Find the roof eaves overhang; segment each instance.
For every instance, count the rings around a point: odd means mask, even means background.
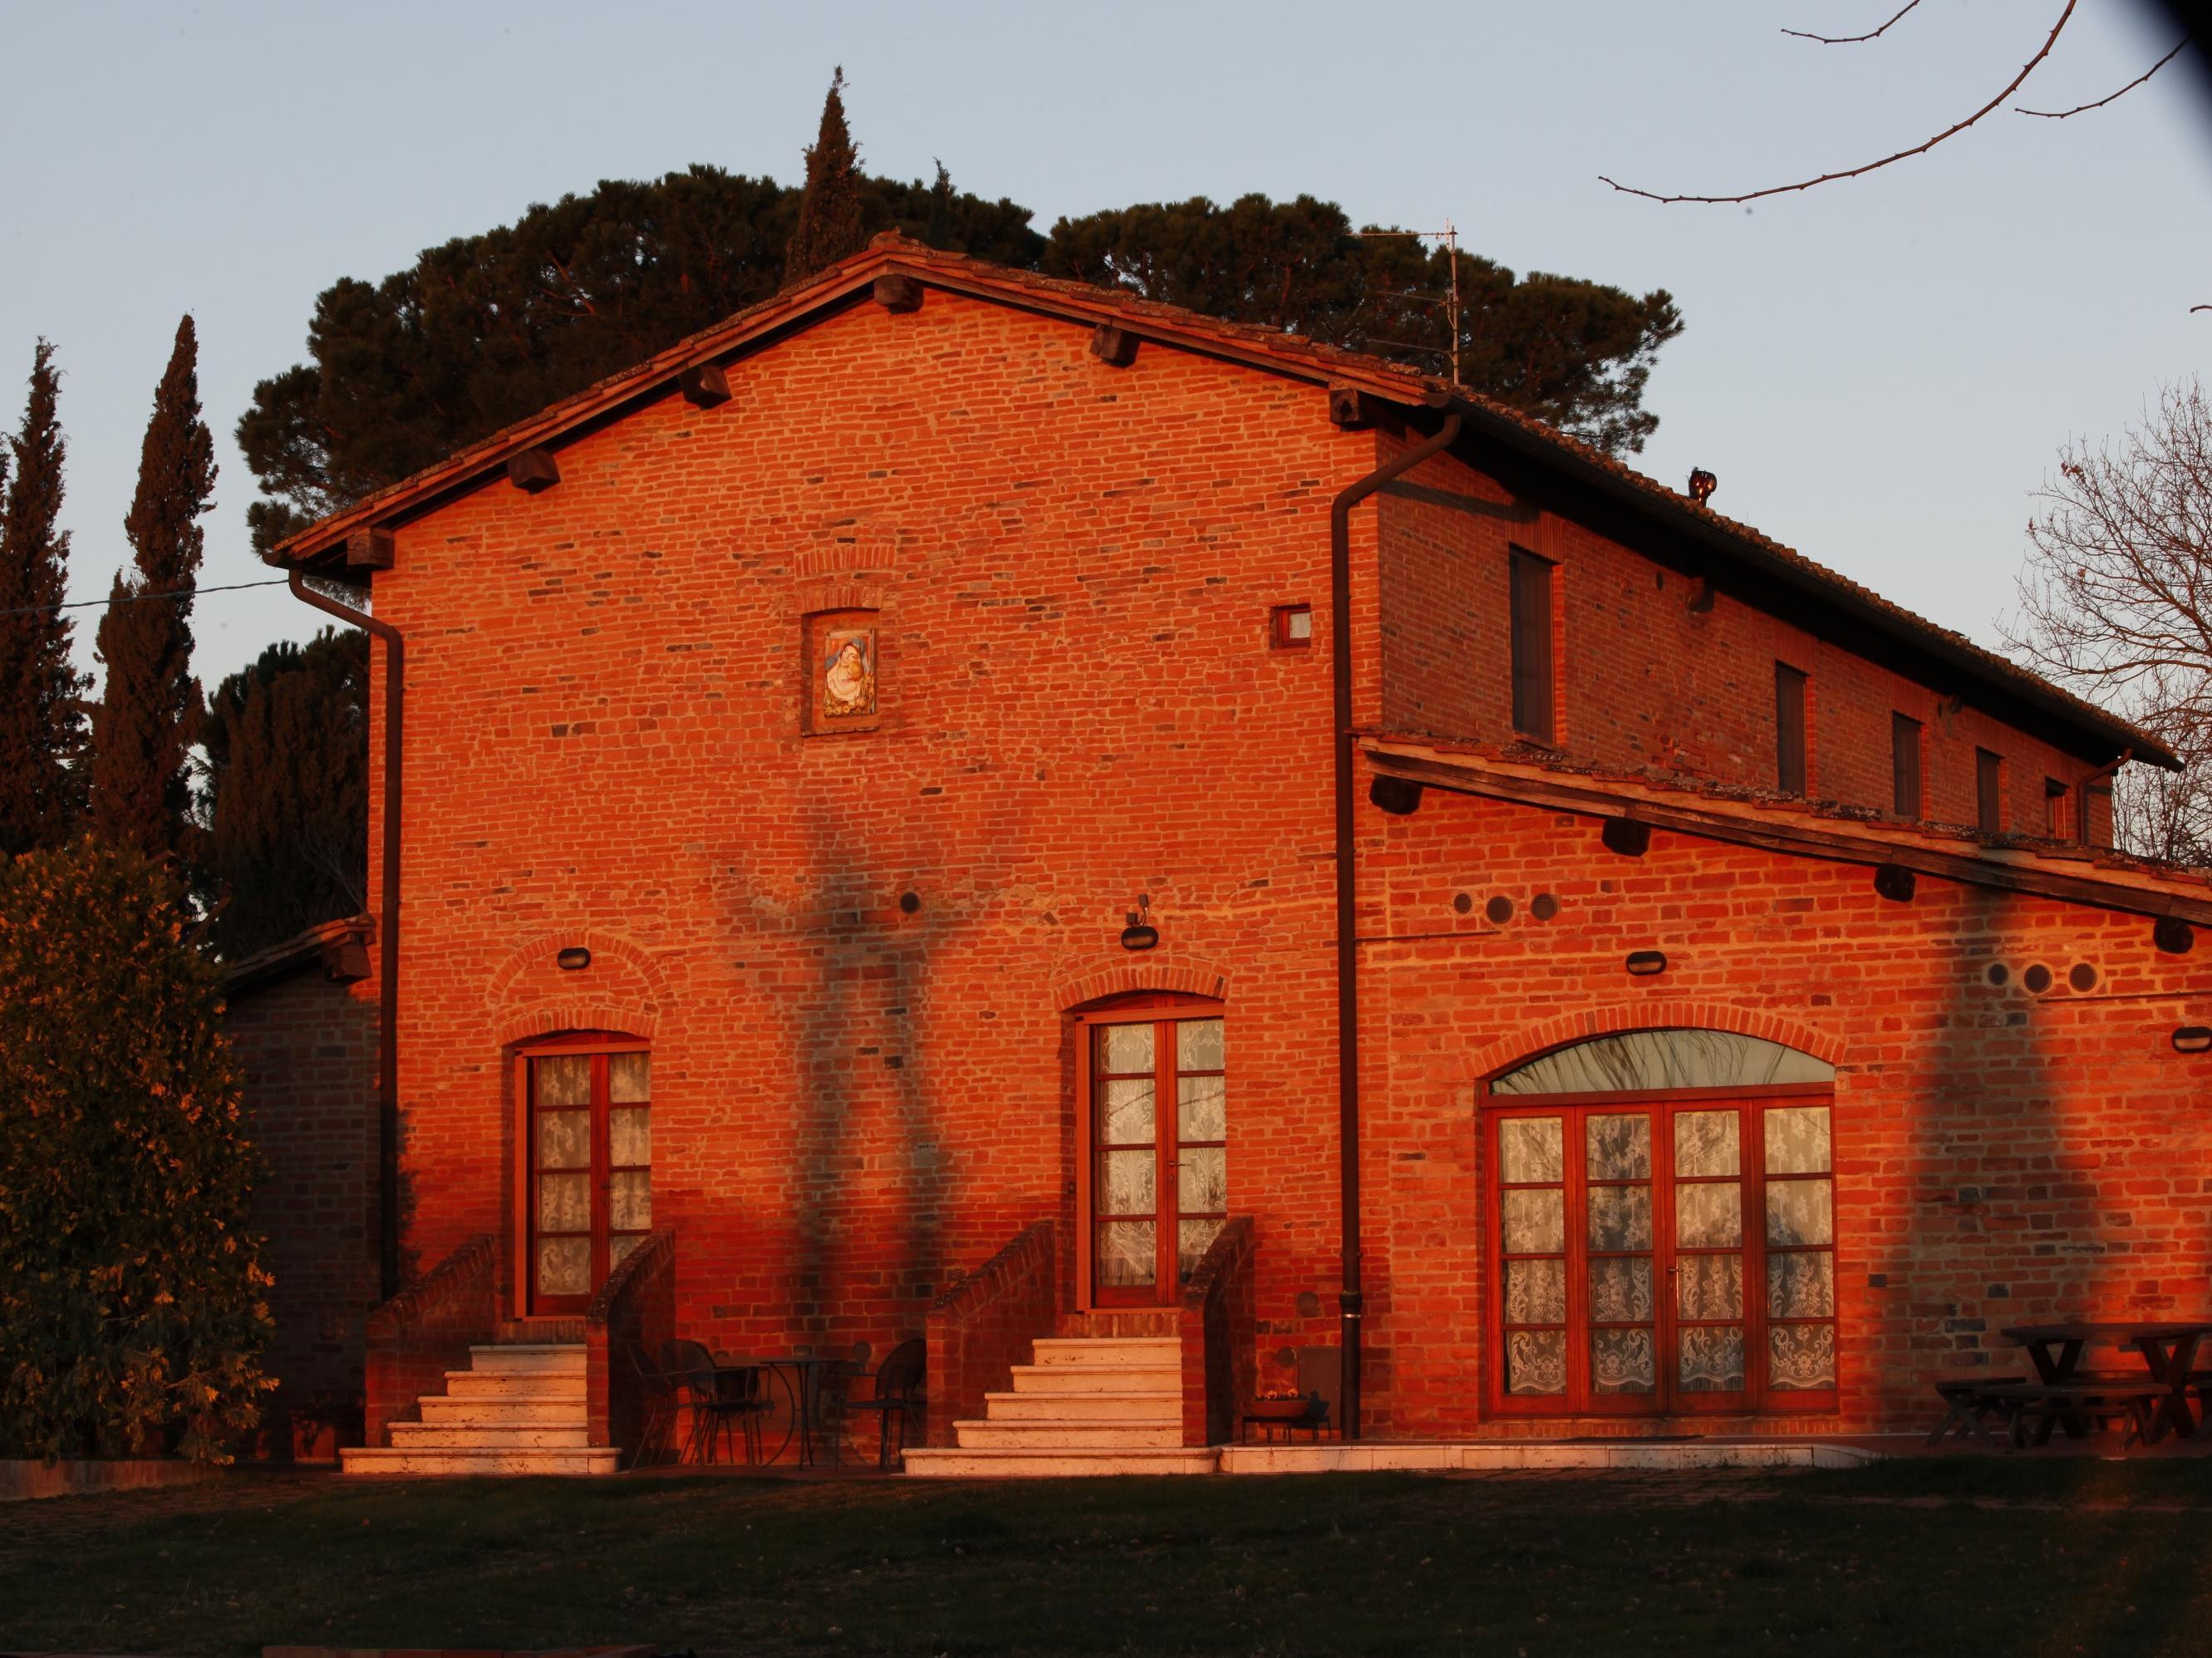
[[[2212,883],[2202,871],[2159,867],[2091,849],[1994,845],[1966,836],[1922,831],[1907,825],[1818,817],[1812,812],[1652,787],[1628,780],[1510,764],[1408,740],[1370,736],[1361,749],[1378,771],[1427,786],[1597,818],[1621,818],[1672,831],[1796,856],[1870,866],[1893,865],[1960,884],[2041,896],[2100,908],[2212,925]]]

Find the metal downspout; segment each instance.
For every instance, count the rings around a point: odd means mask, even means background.
[[[378,929],[379,988],[378,1101],[380,1272],[380,1299],[390,1301],[399,1291],[398,1115],[397,1036],[400,897],[400,817],[404,704],[404,641],[396,627],[307,588],[297,568],[289,571],[289,586],[295,598],[348,624],[362,628],[385,646],[380,910]]]
[[[1355,748],[1351,627],[1350,513],[1352,507],[1395,478],[1448,447],[1461,433],[1462,416],[1449,414],[1439,431],[1347,487],[1334,498],[1331,511],[1331,598],[1334,746],[1334,835],[1341,1231],[1340,1432],[1348,1441],[1360,1436],[1361,1334],[1364,1304],[1360,1237],[1357,883],[1354,864],[1354,777]]]

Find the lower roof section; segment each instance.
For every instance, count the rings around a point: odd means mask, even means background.
[[[1427,786],[1601,818],[1624,819],[1657,829],[1799,856],[1873,866],[1891,865],[1951,881],[2050,897],[2096,908],[2212,925],[2212,873],[2076,844],[1942,825],[1900,823],[1858,809],[1692,780],[1610,772],[1539,751],[1452,744],[1432,738],[1375,733],[1361,747],[1376,772]]]

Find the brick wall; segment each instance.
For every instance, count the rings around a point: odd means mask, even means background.
[[[1865,869],[1659,832],[1640,859],[1604,852],[1594,819],[1431,790],[1413,818],[1364,817],[1366,1011],[1375,1060],[1366,1076],[1370,1332],[1382,1382],[1370,1401],[1383,1430],[1405,1436],[1468,1430],[1479,1422],[1487,1378],[1481,1327],[1494,1284],[1479,1242],[1485,1188],[1478,1079],[1569,1037],[1604,1029],[1675,1023],[1732,1029],[1781,1041],[1833,1061],[1842,1424],[1856,1427],[1925,1425],[1931,1376],[2018,1357],[1996,1333],[2007,1323],[2071,1315],[2188,1315],[2212,1304],[2212,1122],[2203,1109],[2212,1065],[2172,1051],[2173,1027],[2212,1020],[2212,978],[2198,958],[2158,954],[2148,920],[1922,877],[1910,905],[1880,899]],[[1645,948],[1667,953],[1663,975],[1632,980],[1623,958]],[[2042,996],[2023,988],[2025,969],[2040,963],[2056,976]],[[1534,920],[1528,901],[1545,891],[1559,900],[1555,920]],[[1493,896],[1513,901],[1513,919],[1493,926],[1483,909]],[[2080,963],[2097,975],[2086,993],[2068,981]]]
[[[374,604],[410,638],[406,953],[400,1048],[410,1263],[430,1263],[475,1230],[498,1230],[510,1295],[514,1141],[510,1046],[551,1029],[617,1029],[654,1042],[655,1224],[678,1229],[678,1322],[722,1349],[919,1335],[933,1293],[1036,1220],[1059,1217],[1073,1180],[1070,1008],[1133,963],[1117,944],[1124,912],[1146,892],[1164,940],[1134,983],[1221,985],[1274,1037],[1231,1056],[1231,1088],[1271,1129],[1234,1156],[1285,1213],[1283,1260],[1330,1248],[1329,1005],[1327,651],[1267,648],[1271,606],[1327,600],[1329,493],[1374,464],[1375,440],[1331,428],[1323,392],[1152,348],[1118,371],[1089,355],[1085,330],[937,293],[911,316],[862,304],[738,367],[731,404],[704,412],[672,398],[562,450],[561,486],[533,498],[499,484],[404,526]],[[809,614],[873,610],[880,632],[880,721],[863,735],[805,734],[799,646]],[[589,969],[562,974],[554,954],[571,942],[592,948]]]
[[[1504,741],[1511,738],[1507,588],[1510,549],[1516,544],[1554,562],[1557,745],[1584,758],[1626,768],[1659,768],[1769,790],[1776,786],[1775,663],[1784,662],[1808,674],[1808,793],[1887,812],[1893,804],[1891,715],[1899,712],[1922,723],[1924,817],[1970,826],[1978,821],[1977,748],[2003,756],[2003,829],[2044,835],[2045,779],[2078,786],[2110,754],[2083,759],[1865,657],[1868,640],[1841,631],[1819,635],[1724,591],[1708,592],[1680,565],[1629,547],[1577,521],[1556,489],[1516,492],[1453,457],[1425,462],[1404,483],[1429,496],[1389,494],[1381,499],[1386,726],[1464,739]],[[2109,844],[2109,803],[2098,799],[2092,835]]]
[[[276,1455],[331,1455],[339,1436],[357,1443],[363,1384],[363,1319],[379,1293],[376,1252],[376,1016],[374,981],[334,984],[312,958],[293,972],[230,995],[223,1027],[244,1068],[247,1132],[263,1161],[262,1178],[253,1194],[251,1224],[266,1236],[261,1260],[276,1278],[267,1295],[276,1329],[264,1363],[282,1384],[272,1402],[265,1449]]]
[[[657,402],[562,449],[559,487],[531,497],[497,483],[404,525],[374,604],[410,638],[406,950],[400,1040],[406,1256],[417,1272],[480,1231],[496,1236],[499,1309],[516,1303],[514,1044],[558,1029],[620,1030],[653,1043],[654,1224],[677,1232],[672,1315],[678,1332],[732,1351],[921,1335],[933,1294],[1037,1220],[1073,1221],[1074,1064],[1067,1011],[1110,991],[1156,987],[1221,996],[1229,1018],[1230,1207],[1256,1217],[1253,1357],[1334,1340],[1337,1213],[1327,589],[1330,495],[1376,463],[1380,440],[1328,426],[1322,392],[1150,344],[1118,371],[1090,356],[1083,328],[934,291],[909,315],[861,302],[733,367],[726,405]],[[1481,1299],[1471,1056],[1565,1017],[1634,1009],[1618,964],[1630,936],[1683,954],[1664,991],[1818,1024],[1848,1055],[1839,1134],[1882,1150],[1853,1168],[1850,1419],[1899,1410],[1917,1369],[1951,1357],[2002,1281],[2013,1303],[2124,1291],[2099,1272],[2029,1268],[2109,1259],[2106,1220],[2181,1085],[2136,1003],[1983,1006],[1968,982],[1984,948],[2106,959],[2133,993],[2148,929],[2033,902],[1929,894],[1909,910],[1875,910],[1862,872],[1662,843],[1635,869],[1605,866],[1591,825],[1455,804],[1390,827],[1363,805],[1367,913],[1376,932],[1453,935],[1370,947],[1370,1406],[1392,1431],[1469,1425]],[[1687,613],[1678,579],[1554,513],[1536,524],[1537,550],[1559,560],[1565,741],[1596,758],[1765,780],[1775,654],[1809,658],[1819,792],[1886,799],[1888,711],[1911,688],[1720,597],[1709,616]],[[1395,497],[1354,515],[1360,719],[1472,736],[1502,735],[1504,521]],[[879,631],[879,717],[867,732],[807,735],[802,642],[811,615],[872,611]],[[1548,931],[1474,937],[1449,902],[1457,890],[1572,896]],[[2178,1296],[2199,1198],[2175,1191],[2141,1294]],[[1981,730],[1965,709],[1929,720],[1935,811],[1951,817],[1954,749]],[[1271,606],[1316,604],[1313,649],[1269,649]],[[2064,1027],[2094,1086],[2064,1083],[2029,1036]],[[1440,462],[1415,481],[1511,503],[1507,491]],[[1134,957],[1117,937],[1140,891],[1162,944]],[[2017,1115],[2044,1164],[2001,1170]],[[582,972],[555,965],[567,944],[592,950]],[[1934,1193],[1981,1192],[1955,1217]],[[2011,1115],[1987,1114],[1993,1074]]]

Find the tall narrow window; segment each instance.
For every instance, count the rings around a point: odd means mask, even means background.
[[[2067,785],[2057,780],[2046,778],[2045,781],[2045,831],[2049,837],[2058,840],[2068,839],[2070,829],[2069,790]]]
[[[526,1310],[533,1315],[581,1313],[609,1273],[647,1236],[652,1227],[650,1055],[642,1044],[625,1037],[562,1038],[522,1051],[520,1083],[525,1106]]]
[[[1191,998],[1137,996],[1079,1014],[1091,1054],[1087,1086],[1092,1147],[1086,1181],[1091,1295],[1099,1306],[1174,1305],[1227,1218],[1227,1100],[1223,1018],[1218,1003]]]
[[[1917,818],[1923,816],[1922,724],[1903,714],[1893,713],[1893,811],[1900,817]]]
[[[1978,748],[1976,751],[1977,813],[1978,826],[1985,832],[1996,833],[2002,829],[2002,793],[2003,763],[2002,756],[1988,750]]]
[[[1516,547],[1511,553],[1510,609],[1513,725],[1517,732],[1547,744],[1554,741],[1553,668],[1552,645],[1552,564]]]
[[[1786,794],[1804,795],[1808,792],[1807,754],[1807,674],[1780,662],[1776,663],[1777,789]]]

